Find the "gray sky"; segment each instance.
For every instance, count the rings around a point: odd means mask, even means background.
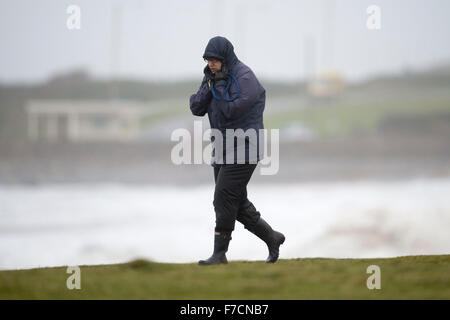
[[[108,77],[112,74],[130,78],[161,80],[173,80],[201,77],[204,64],[201,57],[209,38],[216,35],[226,36],[234,45],[238,58],[251,67],[258,76],[275,80],[303,78],[308,70],[336,69],[352,82],[379,74],[400,72],[407,66],[418,69],[450,61],[450,0],[338,0],[306,1],[284,0],[231,0],[227,1],[207,0],[146,0],[69,0],[1,0],[0,5],[0,82],[32,82],[44,80],[51,74],[82,66],[98,77]],[[367,8],[371,3],[381,7],[381,30],[371,31],[366,28]],[[81,7],[81,30],[70,30],[66,27],[67,7],[73,3]],[[112,25],[111,12],[114,7],[122,7],[121,27]],[[305,37],[311,38],[309,49],[305,50]],[[308,58],[305,71],[305,52],[309,52],[314,58]],[[112,55],[112,42],[119,50]]]

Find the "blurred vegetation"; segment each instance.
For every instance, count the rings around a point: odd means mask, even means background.
[[[132,100],[146,102],[161,100],[168,100],[175,101],[165,110],[143,120],[147,124],[165,118],[188,112],[188,103],[190,95],[198,90],[201,80],[187,80],[178,82],[150,81],[143,81],[120,79],[94,79],[84,70],[77,70],[55,75],[49,78],[47,82],[35,84],[0,84],[0,139],[11,141],[26,139],[26,119],[25,106],[28,100],[34,99],[39,100],[83,100],[87,99],[92,100],[113,101],[118,99],[123,100]],[[297,83],[278,83],[268,81],[264,83],[266,88],[270,88],[271,94],[287,96],[297,94],[302,85]]]
[[[63,267],[0,272],[0,299],[450,299],[450,255],[437,255],[435,256],[411,256],[392,258],[366,259],[338,259],[316,258],[280,260],[275,264],[267,264],[261,261],[231,261],[228,265],[202,266],[195,264],[178,264],[156,263],[140,259],[129,263],[113,265],[81,266],[81,290],[67,290],[66,281],[69,275]],[[381,270],[381,290],[369,290],[366,285],[367,278],[371,275],[365,272],[370,265],[378,265]]]
[[[264,124],[268,128],[280,128],[293,123],[302,125],[312,130],[317,136],[326,137],[335,136],[333,137],[346,136],[363,132],[368,133],[374,133],[380,130],[393,129],[398,129],[401,124],[409,125],[411,130],[426,126],[428,130],[432,129],[435,123],[426,120],[446,121],[450,125],[450,90],[431,90],[427,92],[399,92],[395,95],[389,94],[372,95],[368,94],[364,97],[359,96],[364,89],[358,95],[349,92],[344,96],[328,101],[314,101],[314,107],[300,108],[265,116]]]
[[[293,124],[299,124],[311,130],[318,137],[341,136],[362,132],[372,132],[383,127],[385,122],[392,122],[392,117],[398,120],[409,119],[411,114],[416,119],[437,115],[439,119],[446,118],[450,111],[450,66],[442,66],[432,69],[414,72],[408,71],[400,75],[379,77],[362,83],[349,85],[342,95],[327,100],[314,98],[307,94],[305,82],[289,83],[273,82],[262,79],[261,83],[266,89],[266,95],[268,99],[280,98],[298,102],[298,107],[287,109],[282,107],[278,113],[265,113],[265,127],[270,128],[279,128]],[[29,99],[96,99],[104,101],[112,101],[116,99],[146,101],[168,100],[173,101],[169,107],[142,121],[146,124],[186,113],[189,114],[188,105],[189,96],[199,88],[200,80],[187,80],[179,82],[150,82],[121,79],[94,79],[85,70],[74,70],[69,72],[52,76],[47,82],[36,84],[0,84],[0,140],[14,141],[26,139],[26,116],[24,107]]]

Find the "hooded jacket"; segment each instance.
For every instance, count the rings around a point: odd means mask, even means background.
[[[229,40],[223,37],[218,36],[209,40],[202,58],[213,57],[222,61],[222,70],[227,69],[231,79],[230,73],[236,78],[238,85],[232,80],[225,97],[234,97],[233,102],[222,99],[218,100],[214,98],[205,75],[197,92],[190,97],[190,108],[193,115],[202,116],[208,113],[210,128],[220,130],[223,136],[222,156],[214,151],[221,149],[215,140],[215,136],[211,136],[213,147],[211,166],[216,166],[222,163],[231,163],[226,159],[233,159],[232,163],[256,163],[262,159],[264,142],[264,135],[260,135],[259,129],[264,129],[263,122],[263,113],[265,106],[265,90],[259,82],[252,70],[236,57],[233,46]],[[223,80],[215,83],[214,88],[217,97],[222,97],[227,85],[227,81]],[[256,132],[256,139],[250,138],[251,136],[236,134],[243,131],[235,131],[235,137],[228,135],[226,129],[241,129],[246,133]],[[242,154],[242,150],[238,148],[245,148],[245,159],[237,157]],[[231,148],[227,148],[227,140],[234,139],[234,143],[230,143]]]

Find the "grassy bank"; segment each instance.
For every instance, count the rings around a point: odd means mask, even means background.
[[[195,264],[175,264],[155,263],[143,260],[137,260],[125,264],[90,266],[80,266],[81,274],[81,290],[67,290],[66,281],[69,276],[64,267],[9,271],[0,271],[0,299],[7,299],[437,299],[450,299],[450,254],[440,256],[414,256],[379,259],[327,259],[323,258],[279,260],[276,264],[270,265],[260,262],[232,261],[227,265],[203,267]],[[366,285],[367,278],[371,275],[366,272],[368,265],[378,265],[381,270],[381,289],[369,290]]]
[[[315,135],[322,137],[333,137],[337,136],[344,137],[356,132],[373,132],[383,124],[383,122],[392,118],[401,118],[405,117],[421,119],[434,116],[437,118],[450,115],[450,96],[446,93],[438,92],[434,95],[427,92],[421,92],[421,94],[397,95],[388,95],[384,96],[368,95],[362,98],[349,95],[349,97],[323,103],[316,102],[316,105],[310,105],[306,108],[299,108],[273,114],[265,117],[264,125],[268,128],[280,128],[290,124],[301,124],[313,131]]]

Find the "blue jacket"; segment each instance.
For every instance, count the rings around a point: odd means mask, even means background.
[[[257,140],[256,146],[251,146],[257,149],[256,158],[252,157],[253,153],[249,153],[250,143],[248,137],[242,138],[241,145],[245,143],[245,163],[255,163],[262,158],[263,150],[260,146],[263,142],[260,143],[259,129],[263,129],[263,113],[265,106],[265,90],[259,82],[252,70],[238,59],[235,54],[233,46],[230,41],[223,37],[216,36],[208,41],[203,57],[214,57],[222,61],[222,65],[225,65],[229,73],[235,76],[239,85],[239,89],[235,82],[230,80],[231,84],[225,97],[233,97],[238,96],[232,101],[227,101],[223,99],[217,100],[213,97],[204,75],[201,85],[197,92],[190,97],[190,108],[193,115],[199,116],[203,116],[208,113],[210,127],[221,131],[224,139],[223,143],[223,163],[226,163],[226,155],[231,152],[235,153],[233,163],[237,163],[237,154],[236,149],[240,143],[236,138],[232,149],[226,149],[226,129],[241,129],[245,131],[249,129],[255,129]],[[214,85],[216,96],[222,97],[224,93],[227,81],[223,80],[218,82]],[[215,150],[213,150],[211,165],[217,167],[216,160]],[[214,137],[211,138],[214,147]]]

